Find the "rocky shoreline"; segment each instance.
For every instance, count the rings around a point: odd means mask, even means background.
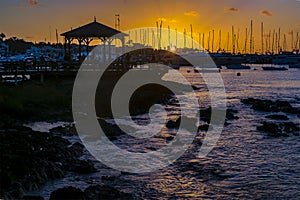
[[[71,142],[63,138],[63,136],[73,136],[78,137],[74,126],[59,127],[51,129],[49,133],[45,133],[34,131],[29,128],[21,126],[19,124],[12,127],[11,125],[0,128],[0,144],[1,158],[2,164],[0,169],[1,177],[1,198],[8,199],[44,199],[39,196],[26,195],[28,192],[36,190],[48,181],[64,178],[68,173],[85,174],[96,172],[98,170],[94,167],[95,161],[81,159],[84,147],[81,143],[76,142],[72,144]],[[67,187],[56,190],[51,195],[50,199],[126,199],[136,199],[133,195],[122,192],[108,185],[103,185],[90,186],[83,191],[77,188]],[[110,133],[109,138],[114,141],[120,135],[120,132],[117,126],[108,123],[100,119],[100,123],[106,131]],[[177,128],[180,122],[180,117],[174,122],[170,120],[167,124],[167,128]],[[203,110],[203,119],[209,122],[210,109]],[[206,131],[208,130],[201,125],[198,130]],[[237,112],[231,110],[227,113]]]
[[[266,118],[261,120],[261,125],[257,126],[257,130],[267,133],[268,136],[275,137],[282,137],[282,136],[286,137],[292,135],[299,136],[300,129],[299,125],[289,120],[287,114],[296,116],[296,117],[300,118],[300,110],[292,106],[289,102],[280,100],[275,100],[277,101],[250,98],[247,99],[243,99],[240,101],[246,105],[250,105],[253,110],[260,112],[264,112],[269,113],[264,117]]]
[[[58,82],[50,82],[45,86],[38,83],[28,83],[31,85],[20,86],[13,88],[1,85],[0,90],[5,91],[6,96],[0,98],[0,154],[1,158],[0,173],[0,199],[43,199],[43,197],[27,195],[27,193],[36,190],[49,181],[64,178],[68,173],[83,174],[93,173],[97,171],[94,165],[96,161],[82,159],[84,147],[80,142],[72,143],[63,137],[66,136],[77,136],[74,126],[60,127],[54,128],[48,133],[35,131],[22,125],[30,122],[41,121],[52,122],[61,121],[72,122],[71,103],[71,92],[73,80],[66,81],[58,80],[54,80]],[[117,199],[126,196],[126,194],[118,190],[107,185],[100,185],[87,188],[83,196],[78,195],[72,196],[74,194],[78,194],[78,189],[66,188],[67,194],[64,189],[52,192],[51,199]],[[132,109],[132,113],[141,113],[154,103],[161,103],[166,102],[171,97],[172,93],[164,87],[153,86],[151,87],[146,87],[143,94],[147,101],[143,101],[143,106],[140,102],[142,97],[136,94],[135,103],[137,106]],[[112,141],[121,134],[120,129],[116,126],[107,123],[103,120],[99,119],[99,123],[110,133],[109,137]],[[52,97],[51,102],[46,101],[47,97],[53,94],[58,96]],[[110,113],[102,112],[104,117],[108,117]],[[62,106],[61,103],[63,98],[65,102]],[[62,86],[66,86],[64,90]]]
[[[95,167],[96,161],[82,158],[84,151],[84,146],[78,142],[72,143],[63,136],[77,136],[76,129],[72,126],[54,128],[48,133],[37,132],[22,125],[26,122],[33,122],[38,120],[45,120],[54,122],[61,120],[72,122],[70,105],[59,111],[55,111],[57,107],[51,109],[47,111],[48,106],[38,115],[30,115],[24,111],[24,116],[20,118],[17,117],[19,113],[10,113],[9,108],[0,114],[0,150],[1,162],[0,169],[1,185],[0,198],[7,199],[45,199],[40,196],[33,196],[27,195],[29,191],[35,191],[49,181],[60,179],[66,176],[70,173],[77,174],[89,174],[100,170]],[[290,121],[290,115],[300,118],[300,110],[295,108],[286,101],[277,101],[249,98],[240,100],[247,106],[251,106],[254,111],[266,113],[265,117],[261,122],[261,126],[257,126],[257,130],[267,133],[268,136],[277,137],[293,135],[299,135],[299,124]],[[83,190],[75,187],[67,186],[56,190],[52,192],[50,199],[139,199],[133,194],[128,193],[116,188],[109,184],[110,179],[114,179],[116,177],[102,177],[108,180],[106,184],[100,184],[89,186]],[[136,114],[145,112],[153,103],[166,103],[171,98],[172,93],[164,88],[155,88],[155,93],[143,93],[152,96],[143,106],[139,103],[132,113]],[[210,175],[204,176],[208,172],[213,178],[225,179],[224,170],[219,170],[220,166],[215,166],[211,169],[207,169],[202,165],[196,167],[191,162],[188,166],[194,171],[199,171],[198,175],[209,179]],[[208,130],[210,122],[211,108],[200,109],[200,117],[198,127],[198,132],[204,132]],[[116,140],[122,133],[116,125],[109,124],[103,119],[99,119],[99,122],[111,140]],[[225,126],[229,125],[232,121],[239,119],[239,111],[230,108],[226,110],[226,115]],[[180,123],[181,117],[176,118],[178,119],[168,121],[166,125],[167,129],[177,129]],[[136,97],[136,102],[140,102],[140,97]],[[200,145],[202,141],[198,140],[196,142]],[[4,105],[0,106],[2,112]],[[38,109],[44,106],[38,105]],[[166,138],[167,141],[173,138]]]
[[[55,136],[51,133],[44,133],[33,131],[29,128],[19,126],[9,129],[1,130],[0,138],[1,160],[1,198],[8,199],[19,199],[23,198],[26,192],[36,190],[48,181],[56,179],[63,178],[67,172],[72,172],[81,174],[95,172],[94,164],[88,160],[81,160],[80,158],[83,153],[83,145],[79,143],[72,144],[67,140],[59,136]]]

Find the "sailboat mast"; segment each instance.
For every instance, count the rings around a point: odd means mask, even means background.
[[[155,35],[154,30],[151,30],[152,34],[152,48],[154,49],[156,41],[155,40]]]
[[[162,25],[163,21],[161,19],[160,28],[160,35],[159,40],[160,46],[159,44],[160,48],[158,49],[161,49],[162,33]]]
[[[203,33],[202,42],[202,46],[204,52],[205,49],[205,33]]]
[[[199,36],[198,40],[199,38],[198,48],[200,52],[201,47],[200,49],[201,41],[201,33],[199,33],[198,38]]]
[[[186,29],[184,29],[184,48],[186,48]]]
[[[299,41],[299,35],[297,31],[295,46],[296,51],[297,50],[299,50],[299,46],[298,49],[297,49],[297,45]]]
[[[210,54],[210,42],[211,32],[209,30],[208,41],[208,51]]]
[[[264,26],[262,21],[261,23],[261,42],[262,48],[261,46],[262,50],[262,54],[266,53],[264,51]]]
[[[193,31],[192,24],[190,24],[191,38],[191,42],[192,50],[194,48],[193,45]]]
[[[235,54],[235,39],[234,26],[232,26],[232,53]]]
[[[157,30],[156,34],[157,36],[156,37],[158,50],[159,48],[159,25],[157,20],[156,23],[157,28],[156,26]]]
[[[56,28],[56,45],[58,45],[58,30]]]
[[[248,33],[248,29],[246,28],[245,34],[246,34],[245,38],[244,49],[243,53],[246,53],[247,51],[247,47]]]
[[[286,35],[284,34],[283,48],[284,51],[286,51]]]
[[[176,33],[175,38],[176,42],[175,40],[176,49],[177,47],[178,49],[177,44],[178,46],[177,41],[177,37],[178,39],[177,34],[177,28],[175,28],[175,35]]]
[[[250,54],[254,53],[253,52],[253,22],[251,19],[250,28]]]
[[[229,43],[230,33],[228,31],[227,38],[227,44],[226,51],[229,52]]]
[[[279,52],[278,51],[278,44],[277,46],[278,42],[278,34],[276,31],[275,36],[275,51],[278,55]]]
[[[268,48],[269,53],[271,49],[271,30],[269,30],[268,39],[268,46],[269,44]]]
[[[272,41],[272,54],[274,54],[274,46],[275,34],[275,30],[273,28]]]
[[[168,24],[168,41],[169,47],[171,50],[171,45],[170,32],[170,26]]]
[[[214,30],[212,30],[212,54],[214,51]]]
[[[281,35],[281,30],[279,27],[278,36],[278,53],[280,53],[281,49],[280,45]]]
[[[150,30],[151,29],[147,28],[148,38],[148,42],[147,43],[149,47],[150,44]]]
[[[221,32],[221,28],[219,31],[219,51],[221,51],[221,39],[222,35]]]
[[[240,30],[238,27],[238,32],[236,38],[236,52],[239,52],[239,38]]]
[[[295,50],[294,49],[294,45],[293,47],[294,43],[294,34],[292,30],[291,33],[291,51]]]

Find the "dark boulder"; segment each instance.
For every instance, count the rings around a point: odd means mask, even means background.
[[[224,120],[224,116],[226,120],[235,120],[239,119],[239,117],[235,115],[239,112],[238,111],[230,108],[229,109],[223,110],[214,109],[214,121],[221,122]],[[201,121],[205,122],[209,124],[211,122],[212,108],[210,107],[206,109],[200,109],[200,121]]]
[[[281,130],[278,124],[271,122],[263,122],[262,125],[257,127],[257,130],[270,133],[281,133]]]
[[[297,109],[293,108],[289,102],[285,101],[278,100],[275,102],[275,106],[281,111],[286,113],[290,113],[295,114],[297,113]]]
[[[111,199],[118,200],[122,199],[126,200],[129,199],[133,199],[133,197],[132,195],[118,190],[110,186],[104,185],[97,185],[95,186],[91,186],[87,188],[84,192],[87,200],[94,200]]]
[[[240,118],[234,114],[237,114],[238,112],[239,111],[232,109],[227,109],[226,112],[226,119],[231,120],[236,120]]]
[[[197,130],[196,123],[197,122],[196,118],[191,118],[183,116],[184,117],[179,116],[175,121],[171,120],[170,120],[166,123],[166,127],[170,129],[178,129],[179,127],[180,126],[185,129],[191,132],[196,134]]]
[[[69,186],[70,187],[66,187],[58,189],[52,192],[50,196],[50,200],[86,200],[85,195],[85,193],[81,190],[80,189]]]
[[[197,85],[192,85],[193,90],[199,90],[201,87]]]
[[[166,125],[167,128],[179,128],[181,120],[181,117],[177,118],[174,122],[173,120],[169,120]]]
[[[75,127],[76,126],[70,125],[66,126],[63,127],[61,126],[50,129],[50,133],[51,133],[64,136],[71,136],[78,135]]]
[[[277,137],[284,136],[289,136],[289,133],[292,133],[300,131],[300,129],[295,123],[291,122],[278,123],[270,122],[262,122],[262,125],[257,127],[257,130],[262,131],[268,133],[269,136]]]
[[[76,172],[80,174],[86,174],[96,172],[97,170],[94,166],[94,165],[91,161],[81,160],[76,160],[76,161],[72,163],[72,165],[70,169],[70,171],[72,171]]]
[[[280,123],[279,125],[281,129],[285,132],[290,133],[300,131],[300,129],[295,123],[291,122],[283,122],[285,123]]]
[[[210,123],[211,117],[211,107],[210,107],[206,109],[200,109],[200,120],[206,122],[206,123]]]
[[[75,142],[77,143],[74,143],[70,148],[69,146],[69,151],[70,151],[72,152],[74,156],[78,157],[82,156],[84,147],[81,143]]]
[[[5,172],[1,171],[0,174],[0,189],[1,191],[4,190],[8,189],[11,185],[12,183],[11,177],[9,176],[7,172]]]
[[[198,126],[198,131],[208,131],[209,127],[209,124],[203,124]]]
[[[278,114],[275,114],[271,115],[267,115],[266,118],[276,120],[288,120],[289,118],[285,115]]]
[[[245,99],[241,99],[241,102],[245,104],[252,104],[257,101],[256,99],[252,98],[249,98]]]
[[[280,112],[295,114],[299,114],[300,110],[296,108],[292,107],[292,106],[289,102],[281,100],[274,101],[270,100],[265,100],[250,98],[246,99],[242,99],[241,102],[248,105],[252,105],[252,109],[259,111],[272,112]]]
[[[174,138],[174,136],[167,136],[166,139],[166,141],[172,141]]]
[[[45,199],[41,196],[26,195],[25,195],[22,200],[43,200]]]
[[[263,111],[269,112],[274,111],[272,112],[277,112],[280,110],[274,105],[273,101],[269,100],[259,100],[255,101],[252,105],[252,107],[254,110]]]
[[[80,143],[75,143],[70,147],[71,143],[67,140],[49,133],[42,133],[33,131],[29,128],[15,126],[9,129],[7,128],[0,132],[0,157],[1,163],[0,167],[1,183],[1,197],[4,197],[16,199],[22,199],[23,195],[28,191],[36,190],[41,186],[48,181],[64,177],[65,172],[73,170],[82,173],[94,172],[93,162],[84,161],[80,161],[79,158],[82,155],[83,147]]]

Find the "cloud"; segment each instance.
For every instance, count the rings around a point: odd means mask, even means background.
[[[27,2],[29,5],[36,6],[41,4],[36,0],[28,0]]]
[[[199,15],[199,13],[195,11],[187,11],[189,12],[185,12],[184,15],[187,16],[195,17]]]
[[[162,17],[160,18],[158,18],[157,21],[162,21],[163,22],[167,21],[167,19]]]
[[[232,8],[225,8],[224,11],[227,12],[236,12],[234,13],[239,12],[239,9],[231,7]]]
[[[26,7],[33,6],[41,6],[40,2],[37,0],[28,0],[26,1],[20,2],[19,7],[18,5],[18,9],[21,9],[22,10],[26,8]]]
[[[25,3],[24,2],[20,2],[19,7],[18,5],[18,9],[22,9],[21,10],[25,9]]]
[[[173,19],[168,22],[172,23],[177,23],[177,20]]]
[[[263,10],[259,13],[262,15],[271,17],[269,16],[273,16],[273,15],[270,11],[266,10]]]

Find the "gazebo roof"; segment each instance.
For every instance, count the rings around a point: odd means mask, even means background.
[[[123,37],[128,35],[106,25],[96,22],[96,17],[93,22],[80,27],[67,32],[61,34],[61,36],[67,37],[70,38],[99,38],[103,37],[108,38],[121,33],[122,38]]]

